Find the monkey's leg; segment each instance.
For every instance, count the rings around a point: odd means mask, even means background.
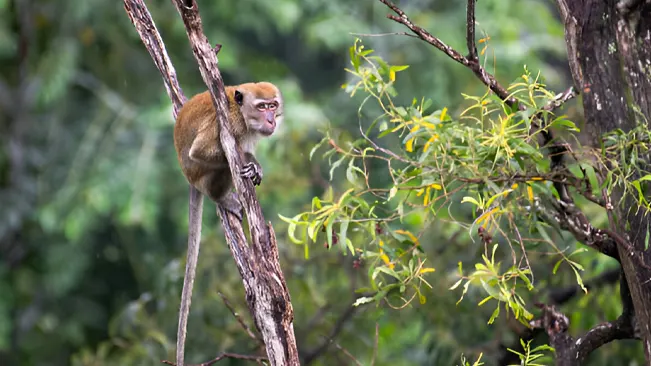
[[[216,201],[219,205],[236,216],[241,222],[243,219],[243,207],[240,202],[237,196],[236,192],[231,192],[226,193],[220,200]]]
[[[263,175],[262,167],[261,166],[253,154],[246,152],[245,154],[245,158],[248,162],[245,164],[240,173],[242,177],[251,179],[254,185],[260,185]]]

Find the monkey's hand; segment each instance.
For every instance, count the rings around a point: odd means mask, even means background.
[[[253,184],[257,186],[261,183],[263,176],[262,168],[260,164],[255,159],[251,159],[248,163],[244,165],[243,169],[241,171],[241,175],[243,178],[247,178],[251,179]]]

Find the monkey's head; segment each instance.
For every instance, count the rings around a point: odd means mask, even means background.
[[[275,85],[268,82],[260,82],[258,83],[252,83],[242,84],[238,86],[234,94],[235,102],[240,106],[241,112],[248,128],[259,133],[264,136],[268,136],[272,134],[283,119],[283,101],[282,96],[279,90]]]

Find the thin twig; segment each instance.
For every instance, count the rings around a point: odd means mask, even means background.
[[[359,366],[363,366],[363,364],[358,360],[346,349],[339,344],[335,342],[335,347],[341,351],[349,358]]]
[[[498,82],[494,76],[486,71],[480,64],[477,59],[470,59],[465,57],[460,53],[424,29],[414,24],[405,13],[405,12],[388,0],[379,0],[399,16],[388,14],[387,18],[404,25],[409,29],[417,36],[424,41],[432,45],[447,55],[454,60],[472,70],[479,79],[487,86],[499,97],[503,100],[510,106],[515,105],[516,101],[502,85]],[[524,105],[518,105],[519,109],[524,109]],[[474,21],[472,25],[474,29]]]
[[[574,98],[579,94],[573,85],[563,92],[558,94],[550,101],[543,107],[543,110],[548,111],[552,111],[560,107],[565,103],[570,100]]]
[[[376,360],[378,348],[379,340],[379,324],[380,323],[376,322],[375,327],[375,331],[374,346],[373,353],[370,365],[373,366],[374,366]]]
[[[245,322],[243,318],[240,315],[234,308],[226,296],[223,293],[219,292],[218,293],[225,305],[230,311],[233,316],[234,316],[240,325],[245,331],[250,338],[257,342],[260,346],[264,347],[264,343],[251,329]]]
[[[200,364],[192,365],[185,365],[188,366],[210,366],[222,360],[227,359],[234,359],[247,360],[256,362],[267,361],[267,358],[260,356],[251,355],[247,355],[232,353],[225,352],[213,359]],[[163,359],[162,363],[167,365],[176,366],[176,364],[170,361],[164,360]]]
[[[387,33],[349,33],[350,35],[364,37],[379,37],[395,35],[412,37],[413,38],[419,38],[418,36],[404,32],[389,32]]]
[[[307,354],[303,359],[303,364],[306,365],[310,364],[312,362],[324,352],[325,352],[335,338],[336,338],[343,328],[344,325],[351,319],[358,307],[353,306],[351,305],[340,315],[332,329],[327,337],[323,341],[323,342],[307,353]]]

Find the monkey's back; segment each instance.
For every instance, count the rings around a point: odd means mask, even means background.
[[[174,128],[174,143],[181,168],[189,183],[193,185],[213,200],[219,199],[230,187],[232,183],[229,166],[221,146],[219,131],[220,127],[216,117],[216,113],[209,91],[194,96],[184,104],[178,114]],[[228,102],[228,122],[231,126],[235,139],[239,144],[246,131],[246,124],[237,104],[234,100],[235,87],[229,86],[225,88]],[[190,158],[190,151],[194,143],[208,164],[202,164]]]

